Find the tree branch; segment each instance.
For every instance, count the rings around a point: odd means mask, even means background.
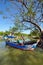
[[[24,5],[26,9],[28,9],[25,3],[23,2],[25,1],[19,0],[17,1],[23,4],[23,7]]]
[[[30,21],[23,19],[23,21],[28,22],[36,26],[39,30],[41,33],[41,29],[39,25],[37,25],[37,23]]]

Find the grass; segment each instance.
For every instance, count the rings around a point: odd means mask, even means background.
[[[35,49],[34,51],[24,51],[17,49],[9,47],[8,50],[4,51],[2,50],[0,54],[0,65],[43,65],[43,53],[40,48],[40,51],[39,49]]]

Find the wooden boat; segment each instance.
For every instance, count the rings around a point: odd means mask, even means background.
[[[27,44],[27,42],[23,43],[23,46],[22,43],[13,42],[9,41],[6,41],[6,45],[19,49],[24,50],[33,50],[37,47],[37,43],[35,41],[34,44],[32,42],[28,42]],[[7,36],[7,38],[11,38],[11,39],[16,37],[12,36]],[[31,43],[31,44],[30,45],[30,43]],[[21,44],[21,45],[20,46],[20,44]]]
[[[6,45],[11,46],[11,47],[23,50],[33,50],[37,47],[37,43],[26,45],[20,45],[16,42],[10,42],[6,41]]]

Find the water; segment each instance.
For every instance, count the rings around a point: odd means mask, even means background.
[[[3,42],[0,42],[0,65],[43,65],[43,52],[40,52],[39,49],[34,51],[24,51],[17,49],[6,46],[6,45],[5,41],[1,41]]]
[[[6,46],[6,44],[3,40],[3,43],[1,40],[0,45],[0,56],[3,56],[4,54],[8,49]]]
[[[6,44],[3,40],[3,43],[1,40],[0,44],[0,48],[5,48]]]
[[[15,51],[14,48],[7,47],[5,41],[1,42],[0,43],[0,65],[14,65],[15,64],[14,61],[15,63],[14,55],[13,55]]]

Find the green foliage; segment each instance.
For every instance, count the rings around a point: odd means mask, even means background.
[[[35,30],[31,31],[31,33],[29,33],[33,36],[39,36],[40,34],[36,28]]]
[[[33,12],[33,5],[35,4],[31,3],[28,8],[28,12],[24,15],[27,15],[29,17],[30,16],[34,17],[36,13],[37,12]]]
[[[14,33],[14,35],[21,36],[21,35],[26,36],[28,36],[28,34],[24,34],[19,32],[18,33]]]
[[[24,26],[17,15],[16,14],[14,25],[13,27],[9,29],[9,31],[16,32],[21,32],[22,31]]]
[[[16,28],[18,28],[19,33],[22,29],[23,31],[23,25],[18,16],[16,16],[15,24]]]
[[[11,33],[8,31],[4,31],[6,32],[0,32],[0,35],[3,36],[3,35],[6,36],[4,35]]]
[[[0,31],[0,35],[3,35],[5,33],[1,32]]]
[[[19,29],[17,27],[13,27],[8,30],[14,32],[15,32]]]
[[[5,31],[4,34],[4,35],[8,34],[7,35],[11,33],[9,31]]]

